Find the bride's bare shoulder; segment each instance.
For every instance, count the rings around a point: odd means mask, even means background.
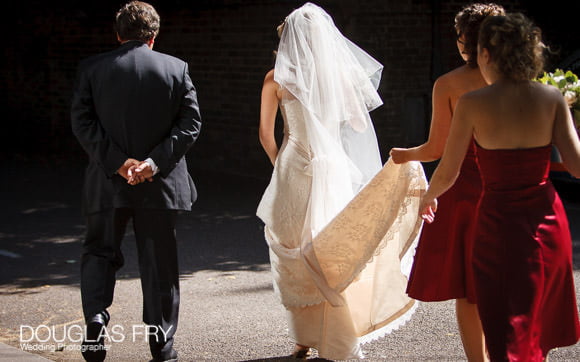
[[[276,69],[270,69],[266,74],[264,78],[264,82],[270,81],[274,81],[274,70]]]
[[[268,88],[274,90],[272,91],[276,91],[279,87],[277,83],[274,79],[274,69],[271,69],[271,70],[267,72],[264,78],[263,84],[263,88]]]

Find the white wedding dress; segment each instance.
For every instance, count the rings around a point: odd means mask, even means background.
[[[362,357],[361,344],[390,332],[406,322],[416,308],[416,302],[408,297],[405,292],[417,238],[422,223],[418,215],[418,204],[427,184],[421,163],[413,162],[397,165],[389,160],[379,172],[320,230],[315,230],[308,225],[317,214],[324,214],[329,198],[312,200],[312,161],[316,158],[308,138],[307,112],[302,104],[287,91],[280,105],[285,128],[284,139],[276,160],[271,180],[258,206],[257,215],[265,224],[265,236],[270,249],[270,257],[275,289],[288,312],[289,331],[296,343],[317,349],[320,357],[331,359],[350,359]],[[329,177],[326,186],[330,189],[337,178]]]

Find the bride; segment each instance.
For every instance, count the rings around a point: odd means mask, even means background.
[[[416,307],[415,301],[404,294],[417,236],[422,223],[418,215],[418,203],[427,183],[420,163],[413,162],[397,165],[389,160],[383,168],[373,125],[369,113],[383,103],[377,92],[383,66],[342,35],[326,12],[315,4],[307,3],[292,12],[278,28],[280,39],[275,66],[265,77],[262,91],[260,123],[260,142],[274,166],[271,180],[258,206],[257,215],[265,223],[265,237],[268,244],[275,289],[287,311],[290,335],[297,344],[293,357],[305,358],[313,347],[320,357],[330,359],[350,359],[362,357],[360,345],[392,331],[408,320]],[[274,123],[279,108],[284,122],[284,138],[279,150],[274,135]]]

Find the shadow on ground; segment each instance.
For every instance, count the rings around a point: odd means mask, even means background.
[[[81,246],[85,228],[80,209],[80,195],[84,165],[56,165],[49,163],[21,163],[11,162],[3,167],[3,176],[0,182],[0,198],[2,204],[0,214],[0,295],[19,293],[34,293],[34,288],[45,285],[78,285]],[[264,270],[268,268],[268,249],[264,240],[262,223],[255,215],[257,205],[268,180],[194,171],[193,176],[200,196],[192,212],[180,214],[177,227],[180,269],[183,278],[199,270],[215,270],[227,272],[237,270]],[[137,256],[130,224],[122,247],[126,263],[119,273],[119,278],[138,278]]]
[[[0,295],[39,292],[35,288],[46,285],[79,285],[79,265],[82,239],[84,234],[84,222],[80,209],[80,195],[84,164],[23,163],[11,162],[3,166],[4,177],[0,181],[0,199],[3,203],[0,212]],[[180,214],[177,229],[180,268],[183,279],[199,270],[214,270],[228,272],[239,270],[250,270],[259,271],[268,269],[268,249],[264,240],[262,223],[255,215],[256,208],[268,181],[267,176],[261,179],[194,170],[192,174],[198,188],[199,197],[192,212]],[[119,279],[138,278],[137,256],[130,225],[123,246],[126,263],[118,275]],[[566,202],[573,238],[575,269],[580,269],[580,203]]]

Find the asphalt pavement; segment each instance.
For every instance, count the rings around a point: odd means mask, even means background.
[[[181,301],[180,318],[175,344],[181,361],[286,361],[294,346],[288,335],[285,313],[273,290],[262,224],[255,216],[256,207],[268,179],[197,171],[192,175],[198,186],[199,198],[192,212],[180,215],[177,230],[181,276]],[[0,361],[82,361],[79,351],[83,325],[79,287],[79,258],[84,230],[84,222],[80,212],[80,192],[83,170],[82,164],[20,161],[3,163],[0,184]],[[435,303],[421,303],[410,321],[392,334],[363,346],[368,361],[466,361],[456,325],[453,301]],[[107,361],[148,361],[150,357],[141,318],[141,293],[133,235],[129,232],[123,246],[126,263],[119,273],[111,316]],[[572,231],[577,297],[580,289],[580,202],[566,202]],[[580,361],[580,344],[552,351],[550,361]]]

